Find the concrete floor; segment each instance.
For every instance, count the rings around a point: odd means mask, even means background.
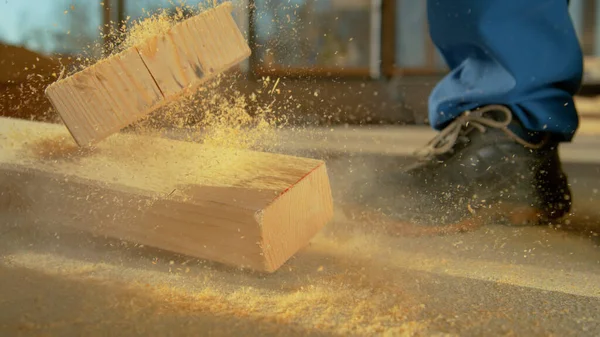
[[[80,336],[282,335],[493,336],[600,336],[600,174],[600,137],[585,131],[577,141],[563,149],[566,170],[571,179],[575,204],[573,215],[562,223],[543,227],[512,227],[490,224],[472,232],[443,236],[390,236],[375,224],[354,221],[338,211],[333,221],[303,250],[274,275],[263,275],[234,269],[113,239],[94,237],[42,222],[29,223],[23,219],[3,221],[0,227],[0,336]],[[327,159],[333,190],[339,191],[352,180],[357,171],[397,162],[432,134],[429,130],[419,128],[371,129],[303,132],[303,141],[285,142],[280,151]],[[342,203],[344,196],[336,193],[337,202]]]

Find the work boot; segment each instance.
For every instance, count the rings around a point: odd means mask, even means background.
[[[401,170],[383,170],[375,180],[361,182],[354,192],[360,204],[387,215],[413,223],[424,223],[436,225],[455,223],[470,216],[485,214],[495,219],[501,218],[513,224],[540,223],[559,218],[569,212],[571,205],[571,194],[558,155],[558,144],[549,134],[527,132],[507,107],[493,105],[466,112],[443,129],[424,149],[420,150],[417,162]]]

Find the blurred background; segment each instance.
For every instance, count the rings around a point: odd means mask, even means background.
[[[402,0],[234,0],[235,18],[249,41],[253,52],[251,58],[232,71],[238,75],[234,84],[242,91],[255,92],[259,80],[267,76],[285,79],[286,88],[301,104],[290,111],[289,106],[280,106],[306,122],[324,123],[401,124],[423,124],[427,122],[426,111],[427,96],[435,83],[446,73],[447,69],[428,36],[426,16],[426,1]],[[70,64],[80,54],[97,59],[103,52],[102,41],[109,42],[104,36],[117,21],[138,19],[160,8],[174,8],[180,0],[5,0],[0,3],[0,81],[4,93],[2,113],[31,118],[40,118],[50,107],[41,94],[42,88],[54,78],[32,78],[33,74],[55,73],[56,63]],[[595,0],[571,0],[570,11],[586,56],[586,73],[581,95],[592,96],[600,92],[600,64],[595,60],[600,54],[600,3]],[[595,115],[595,100],[581,99],[582,115]],[[187,5],[196,5],[207,0],[187,0]]]

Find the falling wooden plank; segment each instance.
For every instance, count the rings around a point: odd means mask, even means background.
[[[333,206],[326,166],[322,161],[267,153],[209,148],[199,144],[158,138],[119,134],[92,148],[77,147],[63,126],[5,118],[0,120],[0,205],[3,213],[14,212],[16,217],[31,217],[42,223],[57,224],[205,259],[272,273],[300,249],[332,218]]]
[[[135,121],[144,113],[160,103],[163,97],[139,55],[135,49],[129,49],[113,57],[102,61],[97,64],[49,86],[46,91],[47,95],[78,144],[87,145],[95,141],[106,137]]]
[[[139,53],[166,99],[170,100],[176,98],[187,88],[193,90],[208,79],[238,63],[250,55],[250,50],[231,15],[231,6],[228,2],[215,10],[205,12],[175,25],[168,33],[153,37],[144,44],[138,47]]]
[[[142,43],[104,60],[71,76],[51,84],[46,90],[46,95],[61,117],[77,144],[84,146],[94,144],[149,114],[153,111],[182,95],[196,89],[203,83],[247,58],[251,52],[231,15],[232,7],[231,3],[225,3],[175,25],[166,33],[148,39]]]

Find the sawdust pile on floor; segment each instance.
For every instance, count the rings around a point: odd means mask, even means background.
[[[71,160],[80,158],[94,153],[94,148],[79,147],[73,140],[65,136],[57,136],[55,137],[50,137],[42,139],[40,141],[33,143],[29,149],[32,151],[34,156],[45,161],[60,160]]]
[[[91,262],[59,255],[24,252],[7,258],[4,263],[14,267],[21,267],[70,280],[112,283],[118,282],[121,289],[128,289],[136,293],[137,301],[123,301],[117,298],[114,305],[122,311],[131,311],[131,317],[140,309],[135,303],[152,303],[153,317],[199,315],[206,314],[216,319],[223,317],[242,319],[257,325],[271,323],[281,327],[295,326],[304,331],[317,331],[342,335],[367,335],[412,336],[427,330],[427,323],[418,319],[423,307],[419,298],[414,296],[393,272],[381,269],[380,263],[373,264],[364,258],[357,258],[370,253],[373,238],[357,238],[346,244],[321,236],[315,249],[310,254],[303,254],[303,260],[289,264],[276,274],[263,276],[209,265],[197,260],[165,260],[161,257],[143,259],[148,265],[132,267],[115,265],[109,262]],[[330,258],[326,258],[333,248],[338,251]]]

